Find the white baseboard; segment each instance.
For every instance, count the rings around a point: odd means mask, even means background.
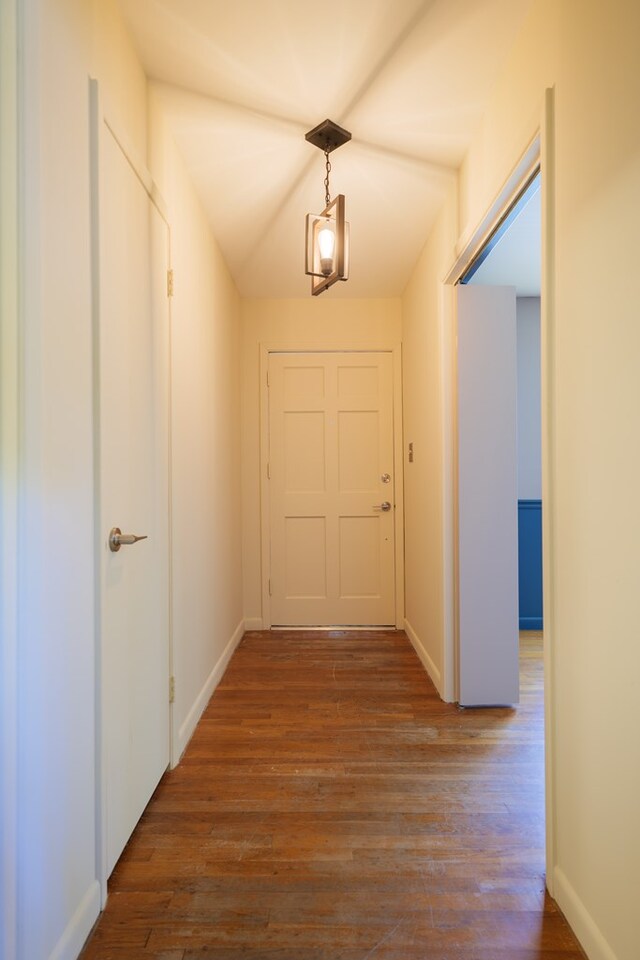
[[[262,618],[248,618],[244,620],[244,627],[245,631],[259,631],[263,630],[263,622]]]
[[[440,696],[442,697],[441,680],[441,674],[413,628],[405,617],[404,624],[404,629],[412,644],[426,671],[433,682]]]
[[[97,880],[94,880],[85,894],[53,951],[49,956],[49,960],[76,960],[80,953],[100,913],[100,886]]]
[[[619,960],[606,940],[589,912],[564,873],[560,867],[556,866],[554,872],[554,896],[561,910],[590,960]]]
[[[178,731],[178,740],[175,763],[177,763],[193,734],[200,718],[213,692],[219,683],[232,656],[245,631],[245,621],[241,621],[238,625],[220,657],[207,678],[201,690]]]

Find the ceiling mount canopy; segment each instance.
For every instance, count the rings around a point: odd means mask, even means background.
[[[305,134],[305,139],[312,144],[321,149],[326,153],[330,153],[350,140],[351,140],[351,133],[329,119],[327,119]]]
[[[351,139],[351,133],[332,121],[327,119],[306,134],[305,139],[323,151],[325,158],[325,207],[321,214],[308,214],[306,218],[306,244],[305,273],[312,277],[311,290],[313,296],[318,295],[339,280],[347,281],[349,273],[349,225],[345,220],[345,197],[339,194],[332,202],[330,194],[329,179],[331,168],[329,157],[330,153]]]

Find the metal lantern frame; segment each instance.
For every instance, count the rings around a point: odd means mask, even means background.
[[[311,294],[317,296],[339,280],[346,281],[349,276],[349,225],[345,218],[345,197],[341,194],[331,200],[329,186],[329,175],[332,168],[328,157],[331,152],[351,139],[351,134],[330,120],[326,120],[306,134],[306,140],[323,150],[325,155],[326,173],[324,182],[325,188],[325,206],[321,214],[307,214],[306,222],[305,273],[311,277]],[[319,234],[326,229],[332,233],[333,247],[331,258],[322,258],[319,241]]]

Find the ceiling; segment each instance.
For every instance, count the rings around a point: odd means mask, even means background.
[[[162,98],[177,142],[239,291],[245,297],[303,297],[309,294],[310,278],[304,276],[304,219],[307,212],[320,213],[324,205],[324,158],[321,151],[305,141],[304,134],[327,117],[351,131],[354,139],[332,154],[331,195],[345,193],[351,232],[351,274],[349,282],[336,284],[325,296],[390,297],[400,296],[478,123],[494,83],[532,0],[258,0],[119,0],[145,70]]]
[[[505,232],[467,283],[473,284],[514,286],[518,297],[540,296],[541,282],[541,200],[539,177],[536,190]]]

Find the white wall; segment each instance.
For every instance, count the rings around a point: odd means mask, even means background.
[[[99,904],[96,858],[95,777],[95,705],[92,361],[88,81],[101,37],[94,32],[93,4],[76,0],[27,0],[21,7],[23,46],[21,83],[24,101],[22,202],[24,207],[22,269],[20,466],[18,728],[18,958],[75,957],[95,918]],[[112,52],[114,71],[131,56],[131,51],[122,44]],[[146,98],[142,76],[128,91],[128,101]],[[110,3],[100,4],[102,22]]]
[[[517,335],[517,390],[518,460],[518,499],[542,499],[541,440],[541,383],[540,360],[540,297],[518,297],[516,301]]]
[[[3,932],[3,960],[74,960],[95,920],[100,906],[96,848],[96,677],[93,516],[94,512],[92,338],[89,149],[89,77],[97,77],[105,106],[141,158],[147,158],[147,84],[113,0],[28,0],[19,6],[22,51],[20,80],[23,108],[22,219],[19,408],[18,586],[2,574],[16,594],[18,607],[17,722],[18,781],[2,812],[2,832],[11,825],[11,800],[18,810],[17,953],[11,941],[13,929]],[[177,156],[165,139],[154,154],[173,216],[173,257],[177,280],[174,302],[174,492],[176,673],[176,734],[186,737],[222,654],[241,629],[238,298]],[[3,860],[2,889],[11,897],[11,849]],[[3,362],[6,355],[8,309],[3,298]],[[11,758],[3,748],[2,774],[12,773]],[[3,639],[3,664],[12,662]]]
[[[165,124],[161,99],[151,88],[151,164],[169,213],[175,293],[171,302],[172,344],[172,528],[173,550],[173,670],[176,680],[174,712],[174,761],[181,755],[234,647],[243,633],[241,545],[240,422],[240,315],[238,295],[193,188],[181,156]]]
[[[443,367],[449,344],[450,332],[443,323],[441,279],[448,265],[447,256],[455,240],[456,217],[455,198],[453,194],[439,217],[406,288],[402,303],[403,339],[403,405],[405,461],[405,578],[406,628],[441,696],[449,700],[453,697],[452,678],[445,678],[446,638],[451,636],[452,624],[447,597],[444,554],[447,549],[446,536],[448,531],[446,473],[451,453],[449,435],[451,427],[451,411],[442,389]],[[414,461],[410,464],[407,453],[409,441],[414,445]]]
[[[247,628],[258,629],[262,627],[260,508],[260,343],[267,343],[286,349],[391,349],[401,343],[400,300],[331,299],[330,292],[319,297],[300,300],[242,300],[242,494],[244,609]]]
[[[640,206],[640,114],[628,108],[640,95],[640,67],[637,55],[640,9],[635,0],[617,0],[605,6],[595,0],[536,0],[460,173],[458,244],[443,235],[419,263],[409,289],[437,270],[443,257],[451,265],[507,179],[541,122],[545,87],[555,86],[555,191],[551,199],[555,300],[549,303],[546,366],[550,396],[545,497],[549,535],[545,549],[552,590],[545,589],[545,629],[549,650],[553,789],[551,799],[556,840],[550,880],[554,893],[592,960],[636,960],[638,953],[640,822],[637,813],[640,779],[636,733],[640,725],[640,657],[636,609],[639,527],[634,506],[640,483],[640,448],[635,413],[640,407],[640,327],[632,278],[636,271],[637,211]],[[429,559],[431,548],[424,534],[414,553],[407,552],[407,584],[416,583],[416,570]],[[405,414],[408,422],[419,415],[419,396],[406,389]],[[436,322],[425,294],[423,323],[431,328]],[[408,586],[407,609],[418,600]],[[424,377],[431,370],[425,358]]]
[[[640,7],[636,2],[574,3],[561,4],[562,55],[557,82],[556,320],[554,342],[554,438],[555,612],[556,811],[558,834],[557,883],[560,905],[578,926],[594,958],[608,947],[617,960],[631,960],[639,954],[638,907],[640,900],[640,820],[637,815],[640,784],[637,732],[640,727],[640,651],[637,610],[639,521],[634,506],[640,484],[640,447],[636,413],[640,407],[640,327],[633,278],[637,269],[637,212],[640,207],[640,113],[627,107],[640,97]]]

